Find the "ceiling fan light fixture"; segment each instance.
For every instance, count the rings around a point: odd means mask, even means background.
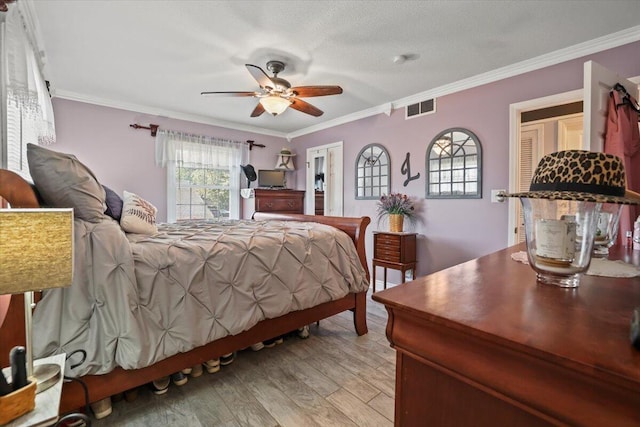
[[[267,112],[275,116],[280,114],[286,110],[291,103],[291,101],[276,95],[272,95],[265,97],[261,98],[259,101]]]

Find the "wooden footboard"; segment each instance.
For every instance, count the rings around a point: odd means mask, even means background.
[[[347,310],[354,311],[354,325],[358,335],[367,334],[366,313],[366,292],[347,295],[343,298],[300,311],[290,313],[277,318],[264,320],[248,330],[237,335],[226,337],[184,353],[177,354],[148,367],[136,370],[125,370],[118,368],[105,375],[89,375],[82,377],[88,388],[91,403],[152,381],[156,379],[219,356],[248,347],[252,344],[272,338]],[[347,233],[353,241],[361,263],[369,280],[369,272],[366,259],[364,240],[365,231],[370,221],[369,217],[354,218],[256,213],[255,219],[263,220],[272,219],[317,222],[333,226]],[[7,366],[9,349],[15,345],[24,345],[24,320],[22,295],[12,297],[7,318],[0,329],[0,366]],[[6,200],[13,207],[35,208],[39,206],[36,195],[30,185],[17,175],[9,171],[0,169],[0,207],[6,207],[2,199]],[[83,390],[77,382],[64,384],[60,412],[64,413],[85,405]]]

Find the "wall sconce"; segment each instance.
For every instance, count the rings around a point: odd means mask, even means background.
[[[73,278],[73,209],[0,209],[0,294],[9,294],[24,293],[25,307],[26,359],[27,377],[34,377],[37,381],[37,392],[43,391],[57,383],[61,374],[59,365],[55,364],[38,365],[34,371],[32,348],[32,327],[33,291],[71,286]]]
[[[279,170],[291,171],[295,171],[295,165],[294,167],[293,157],[297,154],[293,154],[288,148],[282,148],[281,152],[278,155],[276,164],[274,169]]]

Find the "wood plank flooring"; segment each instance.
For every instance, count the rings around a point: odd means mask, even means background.
[[[234,362],[214,374],[205,373],[200,377],[191,379],[182,387],[171,385],[167,394],[158,396],[153,394],[148,387],[140,387],[138,399],[133,402],[119,401],[113,403],[113,414],[101,420],[94,420],[93,426],[151,426],[155,425],[219,427],[253,426],[264,427],[337,426],[392,426],[394,414],[395,372],[395,351],[391,349],[385,335],[387,313],[383,306],[371,300],[369,295],[367,303],[367,318],[369,333],[359,338],[355,333],[352,314],[347,311],[310,326],[310,337],[304,341],[294,336],[286,338],[283,344],[256,352],[247,349],[238,353]]]

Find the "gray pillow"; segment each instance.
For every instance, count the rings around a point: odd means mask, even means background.
[[[74,208],[74,216],[92,222],[98,222],[103,218],[105,209],[105,190],[99,183],[92,171],[79,161],[75,156],[50,150],[34,144],[27,144],[27,152],[30,174],[39,193],[48,207]]]

